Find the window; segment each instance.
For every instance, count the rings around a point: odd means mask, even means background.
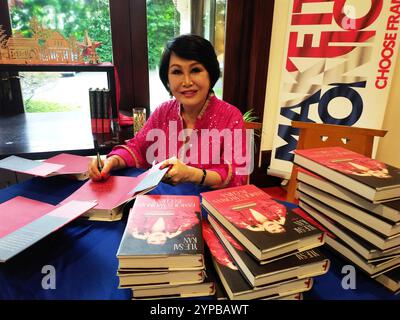
[[[150,105],[152,111],[161,103],[169,99],[169,94],[164,87],[158,76],[158,65],[162,51],[166,42],[176,36],[187,33],[195,33],[201,35],[213,43],[221,68],[223,72],[224,58],[225,15],[226,0],[147,0],[147,24],[148,44]],[[214,91],[218,97],[222,98],[222,78],[215,84]]]
[[[37,29],[41,32],[39,41],[48,41],[49,31],[59,32],[66,41],[73,37],[83,43],[87,31],[88,37],[101,43],[97,51],[101,62],[112,62],[109,4],[108,0],[74,0],[64,1],[60,0],[34,1],[12,1],[8,1],[12,30],[14,36],[32,37],[32,31]],[[89,109],[88,92],[89,87],[107,88],[107,75],[103,73],[85,73],[72,71],[64,72],[19,72],[24,109],[25,112],[83,111],[87,113]],[[34,28],[33,23],[37,21],[38,27]]]
[[[223,93],[224,99],[242,109],[254,103],[241,103],[248,95],[248,85],[246,69],[241,65],[248,61],[254,61],[255,69],[250,69],[264,75],[264,68],[260,68],[260,61],[247,59],[249,51],[245,49],[253,43],[246,38],[237,37],[237,30],[241,30],[254,20],[248,12],[254,12],[257,19],[263,25],[265,21],[273,21],[264,19],[265,12],[272,12],[273,6],[273,1],[256,0],[252,1],[244,0],[229,1],[225,0],[151,0],[155,3],[165,2],[171,4],[174,9],[170,18],[174,22],[170,38],[183,32],[193,32],[200,29],[198,33],[212,41],[216,50],[222,71],[226,76]],[[112,48],[109,52],[117,74],[119,110],[127,115],[132,115],[132,106],[146,106],[150,114],[149,91],[152,99],[162,92],[168,99],[168,94],[163,87],[154,93],[153,85],[149,86],[148,49],[150,42],[147,36],[148,15],[150,0],[109,1],[105,0],[72,0],[77,3],[104,5],[109,9],[111,26],[107,30],[108,22],[104,24],[106,27],[101,34],[107,34],[112,27]],[[0,120],[4,118],[2,123],[8,125],[12,122],[2,115],[23,113],[25,109],[19,110],[21,105],[15,101],[22,99],[17,70],[3,67],[0,71]],[[10,34],[11,26],[9,12],[9,5],[50,2],[65,5],[70,1],[58,0],[0,0],[0,23]],[[186,3],[191,8],[186,14],[186,18],[181,15],[179,8]],[[256,90],[257,94],[260,98],[260,107],[264,104],[262,90]],[[221,88],[215,87],[216,95],[222,97],[222,79],[220,79]],[[68,78],[68,74],[64,74],[63,80],[73,81],[77,75]],[[264,57],[266,52],[262,50],[256,50],[257,56]],[[265,81],[254,81],[259,84],[260,88],[265,87]],[[225,26],[235,32],[225,33]],[[0,128],[1,135],[6,132],[2,124]],[[35,144],[46,143],[42,141],[31,141]],[[150,105],[154,108],[158,104],[153,101]],[[15,28],[23,28],[14,21]],[[240,59],[242,53],[247,54],[246,58]],[[259,35],[263,34],[248,32],[249,36],[253,34]],[[17,149],[13,149],[13,154],[18,154]],[[253,41],[258,45],[264,41]],[[225,43],[229,50],[224,52]],[[224,60],[229,58],[229,63],[225,64]],[[95,39],[103,42],[102,38],[98,39],[91,35]],[[80,74],[89,70],[80,70]],[[249,28],[244,28],[245,35]],[[69,67],[67,71],[75,71]],[[0,140],[0,148],[4,147]],[[35,152],[29,149],[25,152]],[[157,73],[155,79],[159,81]],[[165,44],[163,40],[161,49]],[[73,143],[69,147],[73,149]],[[21,138],[23,142],[27,141]]]

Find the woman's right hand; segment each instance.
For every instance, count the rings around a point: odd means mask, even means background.
[[[114,169],[116,169],[120,167],[120,163],[119,159],[115,156],[111,156],[104,161],[100,159],[102,168],[101,172],[99,171],[97,158],[93,158],[89,165],[89,177],[94,181],[107,180],[110,175],[110,171]]]

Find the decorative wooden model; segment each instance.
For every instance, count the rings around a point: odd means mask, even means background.
[[[39,24],[36,18],[32,18],[30,25],[33,33],[33,38],[25,38],[18,32],[7,38],[5,31],[0,24],[0,64],[84,64],[84,57],[88,57],[88,63],[99,63],[100,61],[95,49],[100,46],[100,42],[92,41],[85,31],[85,36],[84,43],[78,43],[75,37],[72,36],[67,39],[58,31],[44,28]],[[84,51],[81,53],[81,48]]]

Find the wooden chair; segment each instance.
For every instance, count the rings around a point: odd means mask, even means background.
[[[338,125],[321,124],[308,122],[292,121],[292,127],[300,129],[297,149],[303,149],[325,147],[340,146],[369,157],[372,156],[374,137],[384,137],[387,132],[386,130],[371,129]],[[297,166],[293,164],[293,168],[287,189],[287,201],[292,202],[295,200],[296,183],[297,173]]]
[[[253,122],[245,121],[244,123],[245,129],[261,130],[262,126],[262,123],[258,122]],[[257,154],[256,150],[254,150],[254,154],[256,158],[252,160],[256,161],[257,157]],[[247,180],[247,184],[251,183],[250,182],[250,175],[249,175]],[[254,146],[256,149],[256,141],[254,141]],[[257,142],[257,147],[260,148],[260,144],[258,143]],[[256,167],[256,164],[255,165]]]

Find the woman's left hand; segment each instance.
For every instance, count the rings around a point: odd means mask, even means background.
[[[174,185],[185,182],[190,182],[193,175],[193,171],[192,173],[193,168],[185,164],[181,161],[175,157],[166,160],[161,164],[160,169],[162,169],[168,166],[172,166],[171,167],[166,174],[163,179],[164,182]]]

